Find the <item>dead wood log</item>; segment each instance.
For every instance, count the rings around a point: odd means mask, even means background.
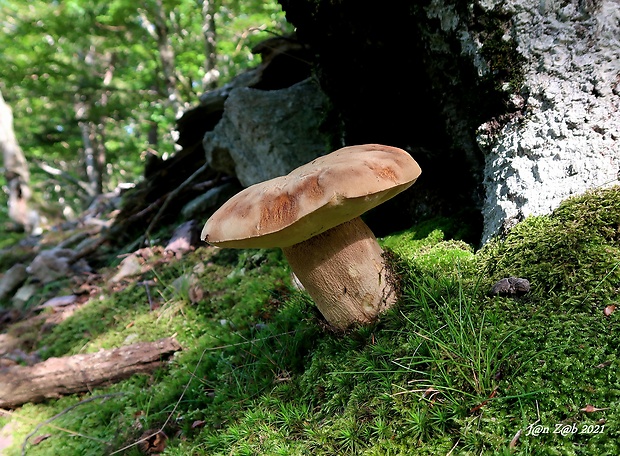
[[[46,399],[87,391],[94,387],[112,383],[125,379],[136,373],[148,373],[162,366],[165,360],[182,347],[174,338],[165,338],[154,342],[143,342],[109,350],[103,350],[95,353],[48,359],[32,366],[11,366],[0,369],[0,408],[14,408],[28,402],[40,402]]]

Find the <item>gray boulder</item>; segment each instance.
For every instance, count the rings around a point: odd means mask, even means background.
[[[207,162],[213,169],[236,176],[244,187],[286,174],[295,168],[330,151],[331,136],[322,130],[322,125],[330,108],[329,100],[320,89],[315,81],[310,78],[283,89],[267,91],[244,87],[231,89],[225,103],[223,117],[213,130],[206,133],[203,141]]]
[[[20,263],[16,263],[8,270],[4,274],[0,280],[0,301],[6,298],[10,295],[21,285],[25,282],[28,277],[28,274],[26,270],[26,266]]]
[[[53,248],[41,252],[35,257],[26,270],[30,276],[44,284],[63,278],[68,276],[71,269],[71,261],[75,254],[73,250],[66,248]]]

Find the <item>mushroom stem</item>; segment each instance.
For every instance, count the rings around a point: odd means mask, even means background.
[[[282,249],[293,271],[315,302],[319,310],[330,324],[339,329],[345,329],[355,323],[367,323],[375,320],[379,314],[391,306],[396,300],[395,292],[388,275],[382,254],[383,252],[370,228],[361,219],[357,217],[300,243]]]

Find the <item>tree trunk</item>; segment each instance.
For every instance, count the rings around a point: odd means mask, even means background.
[[[182,348],[174,338],[166,338],[153,342],[145,342],[90,354],[84,354],[58,358],[51,358],[31,366],[23,366],[17,365],[0,369],[0,408],[14,408],[29,402],[40,402],[46,399],[87,391],[94,387],[119,381],[127,378],[136,373],[149,373],[162,366],[163,361]]]
[[[179,79],[175,67],[175,52],[169,37],[169,31],[165,8],[163,4],[162,0],[155,0],[155,5],[151,13],[153,16],[153,22],[150,21],[145,10],[140,10],[140,14],[141,18],[144,22],[146,29],[155,40],[157,44],[162,72],[164,77],[164,82],[169,104],[173,109],[177,118],[181,117],[184,107],[182,101],[182,97],[177,86]]]
[[[82,136],[84,163],[86,176],[88,183],[88,191],[90,197],[94,197],[102,193],[102,180],[100,170],[98,166],[97,156],[95,143],[96,139],[95,134],[96,130],[95,126],[92,122],[84,121],[77,122],[78,123]],[[82,109],[78,106],[76,106],[76,112],[80,112]]]
[[[217,88],[219,77],[219,72],[217,69],[217,54],[216,50],[217,38],[215,20],[215,4],[214,0],[203,0],[202,12],[203,18],[203,25],[202,29],[205,42],[205,74],[203,78],[203,89],[207,91]]]
[[[8,205],[9,217],[28,232],[33,232],[39,229],[38,225],[39,219],[38,213],[27,205],[31,194],[29,183],[29,169],[24,154],[16,138],[13,127],[13,117],[11,108],[6,103],[0,91],[0,147],[3,156],[6,180],[9,191]]]
[[[104,131],[104,124],[107,119],[103,116],[92,116],[93,105],[98,105],[101,109],[106,107],[108,99],[108,93],[107,89],[113,77],[115,66],[114,55],[108,52],[103,55],[99,54],[92,45],[82,56],[87,67],[93,67],[95,62],[106,62],[101,91],[98,100],[94,100],[82,90],[76,94],[74,106],[76,117],[81,133],[83,145],[83,157],[89,197],[95,197],[103,192],[104,182],[104,172],[106,164],[106,155]],[[91,72],[96,76],[97,72],[94,67]],[[87,85],[88,81],[84,81],[83,85]]]

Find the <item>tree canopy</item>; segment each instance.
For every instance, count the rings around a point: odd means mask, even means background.
[[[99,193],[113,189],[119,182],[135,182],[141,174],[145,157],[150,154],[166,157],[175,152],[173,132],[176,119],[182,110],[198,102],[199,93],[224,83],[240,71],[257,64],[250,48],[271,33],[285,33],[290,28],[277,1],[241,0],[112,0],[28,1],[0,0],[0,88],[8,105],[13,109],[16,135],[31,167],[35,198],[51,212],[79,210]]]

